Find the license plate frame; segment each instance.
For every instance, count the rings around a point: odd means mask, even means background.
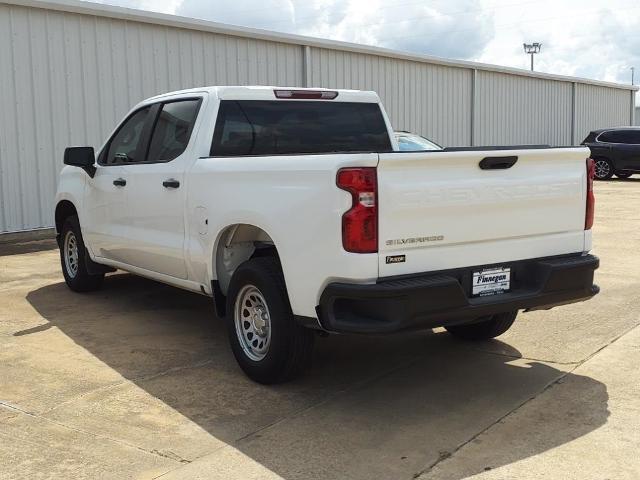
[[[471,280],[471,297],[481,297],[499,295],[509,292],[511,288],[511,267],[505,266],[495,266],[472,271]]]

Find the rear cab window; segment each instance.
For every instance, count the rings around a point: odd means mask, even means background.
[[[221,100],[215,128],[210,154],[217,157],[298,154],[315,154],[351,152],[391,152],[392,147],[387,128],[379,105],[375,103],[265,100]]]

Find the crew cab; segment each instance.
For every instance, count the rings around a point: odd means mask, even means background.
[[[211,297],[217,316],[227,322],[232,350],[241,368],[255,381],[274,384],[294,377],[308,365],[316,333],[387,333],[444,326],[452,335],[471,340],[490,339],[507,331],[520,311],[543,309],[589,299],[599,291],[592,279],[599,260],[590,254],[594,203],[592,184],[594,167],[586,148],[478,147],[400,153],[393,130],[376,93],[366,91],[261,87],[205,87],[155,96],[136,105],[95,154],[92,147],[66,148],[56,199],[55,220],[65,282],[73,291],[84,292],[101,288],[106,273],[119,269]]]

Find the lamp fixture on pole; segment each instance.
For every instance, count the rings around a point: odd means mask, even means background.
[[[540,52],[542,44],[543,43],[541,43],[536,42],[531,44],[523,43],[523,47],[526,54],[530,54],[531,56],[531,71],[535,70],[534,69],[534,55]]]

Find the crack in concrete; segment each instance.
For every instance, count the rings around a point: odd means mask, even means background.
[[[148,450],[142,447],[119,439],[74,427],[58,421],[39,415],[7,402],[0,401],[0,406],[4,407],[10,410],[18,412],[36,419],[41,420],[66,429],[72,431],[98,439],[106,440],[125,447],[134,449],[148,454],[165,458],[182,463],[190,463],[190,460],[182,458],[172,452],[164,452],[156,450]]]
[[[209,359],[193,364],[174,367],[152,374],[135,376],[130,378],[123,378],[123,380],[105,385],[92,389],[77,396],[60,403],[46,410],[43,411],[38,414],[43,416],[52,412],[62,407],[73,403],[85,397],[100,391],[106,391],[129,383],[133,383],[155,379],[171,373],[175,373],[184,370],[203,367],[213,362],[213,360]]]
[[[534,400],[552,388],[556,385],[560,384],[563,379],[604,350],[637,328],[640,328],[640,324],[631,327],[604,345],[594,351],[583,360],[577,363],[575,367],[563,373],[556,378],[539,391],[521,403],[480,431],[463,442],[450,452],[440,452],[439,458],[424,469],[414,474],[412,479],[418,479],[433,470],[437,465],[450,459],[463,448],[504,420],[515,413],[527,404]]]
[[[146,453],[175,461],[184,464],[189,463],[193,460],[183,458],[171,451],[164,452],[156,449],[149,450],[137,445],[119,439],[104,435],[98,434],[89,430],[80,429],[55,420],[47,417],[46,415],[63,406],[71,404],[87,396],[96,392],[112,389],[130,382],[134,383],[137,381],[154,379],[169,374],[192,368],[198,368],[214,362],[211,359],[193,364],[177,367],[172,367],[157,373],[149,375],[142,375],[103,386],[93,389],[44,411],[40,413],[31,412],[21,407],[8,402],[0,400],[0,407],[38,419],[42,420],[79,433],[107,440],[127,447],[136,449]]]
[[[33,416],[36,416],[36,414],[32,412],[25,410],[18,406],[8,402],[0,400],[0,407],[3,407],[12,411],[22,413]]]
[[[185,459],[183,458],[171,451],[167,451],[165,452],[155,449],[149,451],[149,453],[155,454],[159,456],[185,464],[191,463],[191,460]]]
[[[576,361],[566,362],[551,360],[529,357],[513,355],[501,352],[491,351],[480,349],[474,349],[472,350],[479,352],[484,353],[516,359],[519,359],[527,361],[546,363],[551,364],[558,365],[571,366],[580,364],[587,360],[580,360]],[[591,357],[588,356],[587,359]]]

